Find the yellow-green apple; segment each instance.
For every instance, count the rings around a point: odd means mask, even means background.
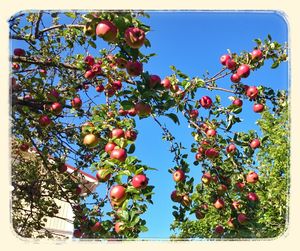
[[[83,139],[83,144],[86,146],[91,148],[96,147],[99,142],[99,138],[94,134],[90,133],[86,135],[85,135]]]

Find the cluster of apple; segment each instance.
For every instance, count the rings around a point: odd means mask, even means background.
[[[240,83],[240,82],[242,78],[246,78],[250,75],[251,67],[249,64],[242,64],[238,65],[238,64],[230,55],[226,54],[220,57],[220,61],[222,65],[227,66],[225,67],[233,72],[233,73],[230,78],[233,83]],[[259,91],[257,87],[253,86],[243,85],[244,91],[245,91],[245,95],[251,100],[256,100],[258,97]],[[259,49],[254,49],[251,54],[251,59],[253,62],[257,62],[259,60],[263,59],[263,52]],[[253,107],[253,111],[257,113],[264,111],[264,104],[260,103],[256,103]]]

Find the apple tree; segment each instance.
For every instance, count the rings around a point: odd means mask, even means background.
[[[55,202],[55,198],[67,202],[74,210],[74,238],[137,238],[141,232],[147,231],[146,222],[143,218],[149,204],[156,203],[152,199],[155,185],[147,177],[148,171],[159,172],[169,171],[173,176],[175,187],[169,199],[174,201],[173,222],[170,228],[178,232],[173,238],[244,237],[272,237],[282,232],[287,216],[287,193],[281,193],[288,188],[288,97],[286,91],[273,89],[263,86],[249,86],[243,83],[248,76],[263,67],[266,60],[272,60],[274,69],[287,59],[287,46],[272,40],[271,35],[263,41],[256,39],[253,51],[225,54],[220,59],[220,71],[213,75],[189,76],[171,65],[172,74],[163,78],[142,69],[155,54],[143,54],[139,48],[152,46],[146,35],[152,28],[140,20],[150,16],[143,12],[58,12],[41,11],[15,14],[9,21],[11,41],[19,41],[21,46],[13,46],[11,59],[12,67],[11,75],[12,185],[12,214],[14,229],[23,237],[54,237],[54,233],[45,228],[46,217],[57,217],[59,208]],[[162,130],[163,139],[171,143],[170,152],[174,157],[174,167],[155,169],[143,164],[142,156],[135,156],[135,141],[139,136],[135,125],[138,119],[153,119]],[[159,120],[166,116],[179,125],[181,117],[188,121],[194,142],[188,151],[176,139],[168,128]],[[243,122],[239,115],[243,107],[243,102],[253,102],[253,112],[263,114],[258,122],[262,132],[262,137],[256,130],[242,131],[238,125]],[[94,172],[103,189],[100,193],[89,191],[81,182],[79,169]],[[202,96],[200,89],[221,91],[229,95],[232,105],[224,106],[219,95]],[[189,175],[190,167],[201,165],[203,172],[196,178]],[[227,89],[218,86],[218,79],[230,78],[232,85]],[[68,162],[74,163],[76,170],[71,174],[65,171]],[[186,160],[191,153],[196,158],[192,164]],[[83,198],[82,191],[86,191],[87,197]]]

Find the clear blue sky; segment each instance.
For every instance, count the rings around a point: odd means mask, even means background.
[[[174,65],[185,73],[192,77],[197,76],[201,77],[207,70],[212,75],[221,69],[219,61],[220,56],[226,53],[228,49],[238,53],[244,50],[251,51],[255,45],[253,38],[266,38],[269,33],[275,41],[282,43],[288,41],[288,30],[286,21],[278,13],[268,12],[235,12],[150,12],[151,18],[143,20],[153,29],[146,35],[151,42],[152,47],[147,49],[141,49],[146,53],[156,52],[157,56],[151,59],[144,69],[163,78],[171,74],[170,65]],[[154,205],[149,205],[149,211],[142,217],[147,220],[148,232],[141,234],[141,237],[150,238],[168,238],[171,234],[169,226],[173,220],[171,212],[173,203],[170,199],[170,194],[174,189],[174,182],[168,168],[173,167],[172,156],[169,152],[169,143],[161,140],[161,130],[152,119],[137,120],[138,138],[136,142],[136,154],[146,164],[160,170],[149,172],[150,184],[155,186]],[[270,63],[266,63],[262,69],[251,73],[244,83],[250,85],[261,85],[270,86],[275,89],[288,89],[288,66],[286,62],[275,70],[270,69]],[[193,141],[190,131],[185,121],[181,119],[181,126],[174,125],[169,119],[159,119],[167,124],[169,129],[175,136],[177,140],[182,142],[188,149]],[[255,120],[261,116],[252,111],[252,103],[245,101],[243,107],[243,111],[240,115],[245,121],[233,130],[247,130],[255,128]],[[191,167],[191,174],[198,183],[201,178],[201,166]],[[228,77],[219,81],[221,87],[230,87],[231,83]],[[229,105],[230,101],[226,98],[230,95],[219,92],[221,96],[223,105]],[[201,90],[198,94],[197,99],[208,94],[212,96],[218,93]],[[195,158],[192,153],[189,158],[191,166]],[[99,185],[98,189],[100,192],[103,186]],[[13,47],[17,47],[18,43],[14,42]]]

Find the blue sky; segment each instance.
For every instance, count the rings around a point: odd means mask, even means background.
[[[142,48],[142,52],[149,53],[155,52],[157,56],[152,58],[144,68],[151,74],[159,75],[162,79],[172,73],[168,66],[173,65],[191,77],[197,76],[201,77],[207,70],[212,76],[222,68],[219,62],[220,56],[227,53],[227,49],[238,53],[244,50],[251,51],[255,45],[252,39],[257,38],[265,39],[269,33],[275,41],[282,43],[288,41],[288,29],[285,20],[278,13],[272,12],[183,12],[179,11],[175,12],[150,12],[151,18],[143,20],[151,26],[151,30],[146,36],[151,42],[152,48]],[[169,227],[173,220],[172,211],[173,203],[170,199],[170,194],[174,189],[174,182],[171,175],[167,170],[175,164],[171,162],[173,157],[169,152],[169,143],[162,141],[161,136],[162,131],[151,118],[137,120],[138,138],[136,142],[136,154],[146,164],[160,171],[150,171],[148,175],[150,184],[155,186],[154,205],[149,205],[149,211],[142,217],[147,220],[148,231],[140,236],[146,238],[168,238],[171,234]],[[271,63],[266,63],[264,67],[257,71],[251,73],[249,77],[242,82],[248,85],[262,85],[269,86],[275,89],[288,89],[288,63],[281,64],[275,71],[270,69]],[[170,130],[175,136],[177,141],[182,143],[188,150],[193,141],[189,128],[185,120],[181,120],[181,125],[177,126],[168,118],[164,119],[158,118],[161,122],[166,124]],[[247,130],[255,128],[255,121],[261,116],[252,111],[252,103],[245,101],[243,107],[243,111],[240,115],[245,120],[237,127],[233,127],[233,130]],[[223,105],[230,105],[227,93],[200,90],[196,97],[200,99],[204,94],[212,97],[216,94],[221,95]],[[195,178],[195,182],[200,182],[201,176],[201,166],[193,167],[194,155],[192,152],[189,157],[191,165],[191,175]],[[220,86],[229,88],[231,84],[229,77],[219,81]],[[13,48],[24,45],[18,41],[13,41]],[[103,43],[98,39],[97,43],[100,47]],[[102,189],[104,185],[99,185],[98,192]],[[97,50],[91,50],[92,55]],[[80,47],[75,50],[81,52]]]

